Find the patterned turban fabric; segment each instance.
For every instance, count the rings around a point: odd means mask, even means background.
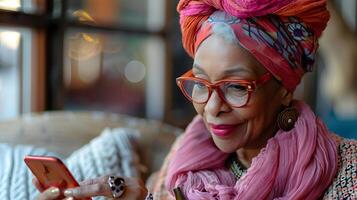
[[[305,72],[311,71],[315,60],[315,56],[318,45],[318,39],[324,30],[329,19],[329,13],[326,8],[326,0],[195,0],[181,0],[178,5],[177,9],[180,14],[180,20],[183,46],[190,56],[194,57],[196,50],[203,41],[213,33],[212,30],[215,24],[223,23],[230,26],[234,33],[240,45],[247,50],[289,91],[293,92],[299,83]]]

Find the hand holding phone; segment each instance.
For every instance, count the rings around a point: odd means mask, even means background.
[[[25,156],[24,160],[27,165],[42,186],[46,189],[53,187],[57,187],[62,191],[69,188],[74,188],[79,186],[78,182],[75,179],[63,162],[59,158],[55,157],[47,156],[33,156],[29,155]],[[58,199],[64,198],[63,193]],[[87,200],[91,198],[86,198]]]

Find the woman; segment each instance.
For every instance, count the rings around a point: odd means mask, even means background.
[[[184,47],[195,60],[192,69],[176,80],[183,93],[193,104],[198,114],[181,137],[177,140],[150,189],[153,194],[147,198],[160,199],[173,199],[173,189],[180,188],[185,199],[238,199],[242,200],[261,199],[351,199],[356,198],[356,166],[357,142],[342,139],[330,133],[322,121],[318,119],[307,105],[300,101],[293,100],[293,93],[305,72],[312,70],[318,45],[317,40],[325,27],[329,17],[325,0],[295,0],[245,1],[241,0],[229,1],[208,0],[204,1],[181,0],[177,8],[180,13]],[[145,186],[126,177],[124,190],[112,190],[110,180],[117,179],[105,177],[83,182],[82,187],[66,191],[65,196],[81,197],[102,195],[118,197],[118,199],[143,199],[146,194]],[[48,190],[40,195],[40,199],[52,199]]]

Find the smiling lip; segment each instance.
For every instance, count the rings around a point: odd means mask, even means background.
[[[224,137],[230,135],[231,133],[239,124],[235,124],[231,125],[227,124],[221,124],[217,125],[213,124],[209,124],[211,128],[212,133],[220,137]]]

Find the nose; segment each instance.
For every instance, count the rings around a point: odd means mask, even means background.
[[[214,90],[211,95],[206,104],[204,108],[204,111],[212,116],[216,117],[222,112],[229,112],[231,108],[230,107],[220,96],[216,90]]]

